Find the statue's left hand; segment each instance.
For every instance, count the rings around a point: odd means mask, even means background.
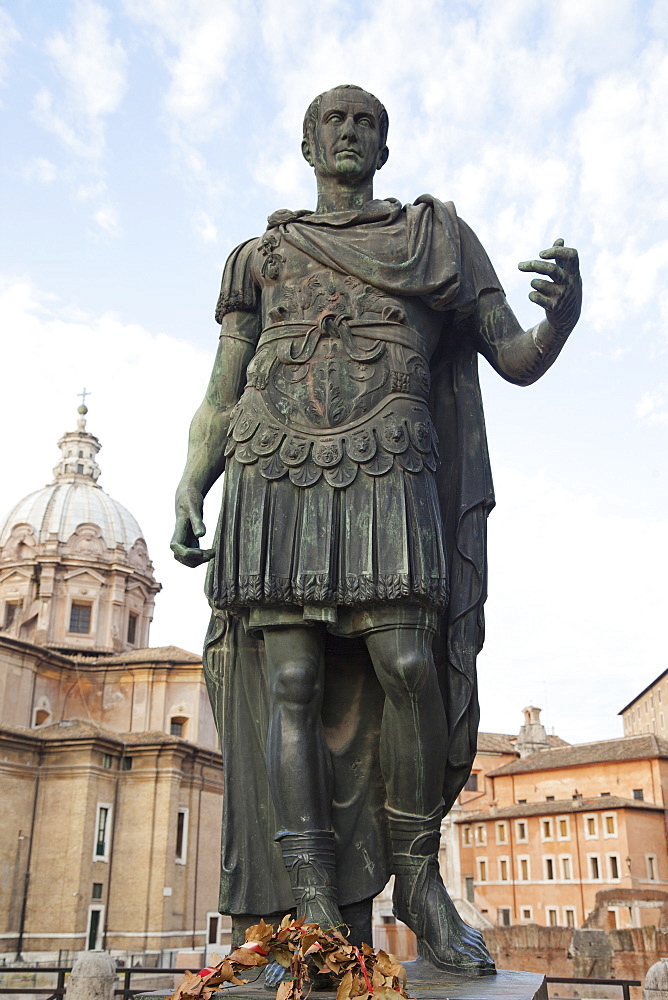
[[[577,322],[581,311],[582,290],[577,249],[565,247],[563,239],[557,239],[551,248],[541,251],[539,255],[541,259],[522,262],[517,267],[523,272],[534,272],[547,276],[553,280],[533,279],[530,284],[534,290],[529,295],[529,299],[545,309],[547,321],[554,330],[565,335],[569,334]]]

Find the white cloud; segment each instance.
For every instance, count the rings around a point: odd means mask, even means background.
[[[193,147],[214,135],[238,102],[239,92],[235,84],[227,86],[232,60],[238,52],[250,11],[234,0],[125,0],[124,7],[129,16],[147,27],[150,37],[169,73],[169,82],[164,101],[170,133],[185,158],[191,153]],[[201,175],[205,173],[205,162],[196,155],[189,165]]]
[[[201,211],[195,218],[193,223],[195,230],[203,241],[207,243],[216,243],[218,239],[218,230],[214,223],[207,213]]]
[[[0,328],[13,331],[4,348],[3,360],[14,377],[5,381],[0,406],[3,425],[15,427],[6,450],[7,467],[13,472],[0,480],[0,518],[23,496],[51,481],[51,471],[58,457],[57,438],[75,425],[78,394],[84,385],[90,390],[88,428],[103,441],[101,486],[133,512],[145,532],[149,551],[164,590],[156,601],[156,616],[151,638],[152,644],[175,644],[199,651],[209,614],[202,592],[202,574],[176,564],[168,548],[173,525],[173,496],[185,459],[189,421],[203,395],[213,357],[187,344],[108,315],[92,316],[39,292],[27,279],[0,278]],[[211,501],[207,512],[212,536],[216,515],[216,500]]]
[[[14,22],[10,16],[5,10],[0,8],[0,85],[4,84],[8,69],[8,59],[11,54],[15,43],[19,40],[20,36]]]
[[[93,160],[99,159],[104,151],[104,119],[117,110],[125,93],[127,57],[120,39],[112,39],[109,28],[110,14],[107,8],[90,0],[74,0],[69,28],[63,32],[57,32],[46,40],[45,48],[62,81],[62,95],[56,98],[48,88],[42,88],[35,98],[35,113],[42,126],[56,134],[75,156]]]
[[[636,414],[639,419],[651,425],[664,425],[668,426],[668,385],[662,384],[655,390],[644,392],[636,407]]]
[[[120,228],[117,211],[113,205],[105,204],[93,213],[93,219],[101,229],[111,236],[118,236],[120,232]]]
[[[57,175],[57,169],[54,163],[45,158],[37,157],[30,161],[26,166],[24,170],[24,175],[27,180],[35,180],[45,184],[51,184]]]

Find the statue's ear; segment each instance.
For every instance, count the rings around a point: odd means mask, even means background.
[[[386,163],[389,156],[389,150],[386,144],[379,152],[377,162],[376,170],[380,170],[384,165]]]
[[[314,159],[311,150],[310,145],[307,139],[303,139],[301,146],[302,154],[304,158],[311,167],[314,167]]]

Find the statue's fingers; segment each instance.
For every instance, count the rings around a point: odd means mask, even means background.
[[[202,537],[206,532],[206,528],[204,523],[201,517],[197,515],[192,515],[190,521],[191,519],[192,530],[196,538]]]
[[[553,242],[553,247],[563,247],[564,245],[564,239],[562,238],[558,238]]]
[[[182,544],[178,542],[172,541],[170,547],[176,559],[185,565],[192,568],[197,566],[213,558],[215,554],[215,550],[211,549],[202,550],[198,548],[193,548]]]
[[[532,291],[528,296],[529,299],[540,306],[547,311],[549,311],[553,308],[554,304],[553,300],[550,298],[537,291]]]
[[[531,286],[539,292],[555,300],[563,292],[563,287],[552,281],[548,281],[541,279],[535,279],[531,281]]]
[[[563,281],[565,278],[565,273],[558,264],[547,262],[543,260],[531,260],[533,261],[521,262],[518,266],[519,270],[526,272],[533,272],[545,275],[556,281]]]
[[[539,255],[541,259],[553,259],[565,261],[571,261],[578,258],[578,252],[575,248],[566,247],[561,244],[557,246],[556,245],[546,250],[541,251]]]

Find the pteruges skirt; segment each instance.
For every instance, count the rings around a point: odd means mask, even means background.
[[[433,472],[425,468],[414,474],[396,464],[383,476],[371,476],[359,470],[353,482],[345,488],[331,487],[322,476],[312,487],[295,486],[287,476],[271,480],[263,477],[257,464],[241,464],[231,455],[227,463],[220,516],[215,541],[216,556],[208,566],[206,593],[213,607],[239,614],[251,625],[323,621],[331,631],[353,634],[366,619],[364,610],[382,605],[381,618],[392,618],[392,608],[413,607],[413,617],[433,628],[437,613],[447,605],[448,583],[440,509]]]

